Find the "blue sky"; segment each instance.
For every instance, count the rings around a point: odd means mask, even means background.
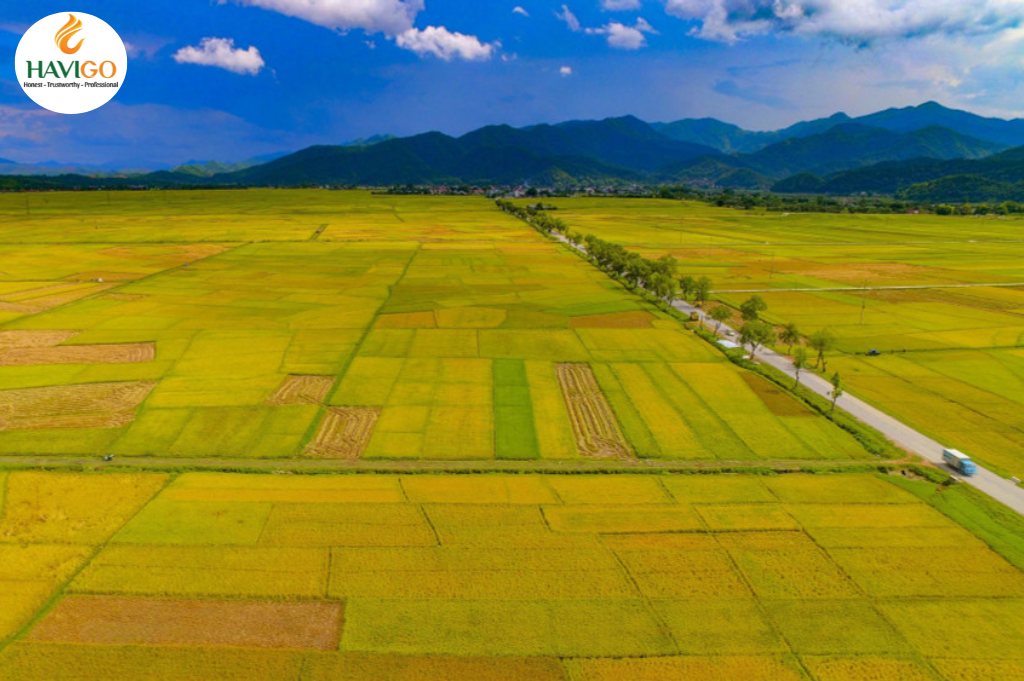
[[[853,115],[932,100],[1002,118],[1024,115],[1024,1],[1007,0],[574,0],[564,3],[523,0],[84,0],[73,5],[43,0],[28,3],[5,2],[0,19],[0,157],[27,163],[47,160],[140,167],[169,166],[192,158],[230,160],[384,133],[407,135],[436,129],[454,135],[491,123],[526,124],[633,114],[651,122],[711,116],[753,129],[772,129],[843,110]],[[129,46],[129,74],[114,100],[95,112],[73,116],[50,114],[29,101],[15,80],[13,53],[25,28],[44,16],[64,10],[95,14],[114,27]]]

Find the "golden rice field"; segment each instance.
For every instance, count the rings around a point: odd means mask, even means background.
[[[757,290],[769,305],[765,318],[781,324],[794,321],[805,334],[827,327],[839,338],[838,353],[829,366],[841,372],[850,391],[933,437],[955,446],[998,471],[1024,478],[1024,287],[1006,285],[1024,283],[1024,223],[1014,218],[960,218],[913,215],[780,214],[717,208],[686,201],[596,199],[547,199],[559,209],[554,213],[577,231],[615,242],[651,257],[669,253],[679,259],[684,273],[713,279],[716,299],[736,307]],[[864,291],[795,291],[786,289],[913,286],[928,288]],[[882,357],[864,357],[872,347],[883,353]]]
[[[729,475],[377,475],[307,476],[188,473],[172,478],[155,474],[84,474],[17,471],[0,475],[0,678],[9,681],[74,678],[369,679],[385,678],[562,679],[996,679],[1024,675],[1024,575],[1018,567],[909,490],[935,489],[927,482],[892,484],[890,476],[862,474],[759,476]]]
[[[733,366],[680,324],[481,197],[447,198],[377,196],[365,191],[202,191],[43,193],[0,197],[0,455],[155,457],[165,459],[513,460],[654,459],[706,461],[852,461],[872,458],[849,434]],[[587,377],[585,395],[572,386],[576,374]]]

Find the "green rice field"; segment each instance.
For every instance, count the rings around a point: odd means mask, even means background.
[[[1016,218],[903,215],[780,214],[717,208],[690,201],[595,199],[549,199],[559,209],[554,213],[577,232],[592,234],[653,258],[668,253],[679,259],[683,273],[713,279],[716,300],[737,307],[755,291],[768,302],[767,320],[780,324],[795,322],[805,335],[823,327],[833,330],[840,342],[829,370],[838,369],[852,392],[938,440],[951,444],[1004,474],[1024,474],[1024,285],[1024,223]],[[863,356],[872,347],[883,354],[879,357]],[[802,290],[798,289],[873,289],[877,290]]]
[[[851,436],[757,377],[737,368],[674,320],[482,198],[383,197],[368,192],[236,191],[0,195],[0,321],[0,455],[153,457],[177,459],[388,459],[392,460],[597,459],[663,459],[705,461],[863,461],[872,458]]]

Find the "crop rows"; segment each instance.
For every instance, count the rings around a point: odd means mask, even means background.
[[[73,475],[15,472],[4,475],[4,510],[0,527],[5,635],[22,634],[0,654],[4,678],[21,679],[74,667],[86,679],[145,666],[157,678],[175,667],[243,679],[258,663],[296,680],[363,668],[364,673],[476,670],[485,678],[501,669],[535,673],[541,678],[609,679],[615,675],[706,674],[715,679],[742,672],[753,678],[857,678],[861,675],[959,679],[986,669],[1009,672],[1024,664],[1017,645],[1024,632],[1024,574],[943,515],[878,475],[752,477],[742,476],[370,476],[308,477],[185,473],[166,486],[164,476]],[[55,592],[57,605],[31,626],[21,629]],[[942,633],[952,628],[962,633],[954,642]]]

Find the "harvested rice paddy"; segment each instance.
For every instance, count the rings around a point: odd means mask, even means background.
[[[0,475],[5,502],[0,517],[0,599],[0,679],[194,677],[312,679],[341,678],[422,678],[663,679],[690,675],[710,679],[1011,678],[1024,669],[1019,642],[1024,633],[1024,572],[917,495],[934,486],[867,474],[759,476],[729,475],[409,475],[290,476],[188,473],[177,476],[12,472]]]

